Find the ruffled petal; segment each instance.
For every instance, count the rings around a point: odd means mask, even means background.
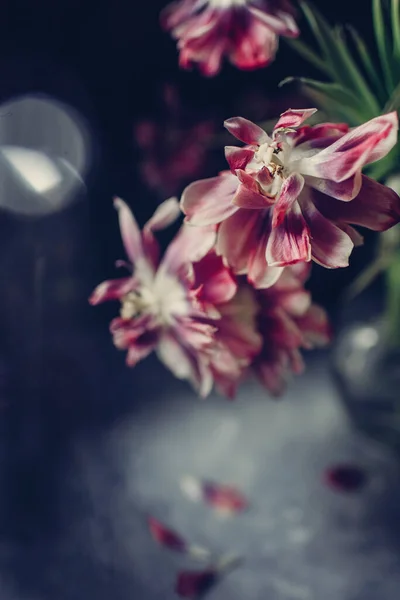
[[[245,185],[240,184],[235,195],[232,200],[233,204],[240,208],[249,209],[264,209],[268,208],[271,204],[271,202],[268,202],[269,199],[258,191],[257,192],[250,189]]]
[[[398,124],[398,119],[396,111],[375,118],[362,125],[351,130],[331,145],[310,158],[302,160],[299,169],[302,174],[315,176],[330,179],[337,182],[341,182],[352,177],[361,167],[385,157],[397,142]]]
[[[326,179],[308,176],[304,177],[306,185],[330,197],[343,201],[349,201],[354,199],[360,191],[362,183],[362,175],[360,170],[348,179],[340,182],[336,182]]]
[[[253,16],[278,35],[290,37],[297,37],[299,34],[299,30],[293,16],[288,12],[278,11],[274,14],[271,12],[267,12],[260,9],[255,6],[249,6],[249,10]]]
[[[227,130],[238,139],[243,142],[250,145],[259,145],[272,142],[271,138],[267,134],[263,129],[254,123],[242,117],[235,117],[225,120],[224,125]]]
[[[220,175],[216,177],[195,182],[186,187],[182,195],[181,202],[181,208],[186,217],[186,221],[192,224],[201,226],[217,224],[234,214],[238,209],[232,202],[233,197],[237,190],[239,182],[236,176],[229,172]]]
[[[250,257],[257,248],[260,241],[261,232],[260,227],[263,221],[263,218],[259,211],[245,209],[241,209],[222,223],[218,230],[216,250],[218,254],[224,257],[230,267],[237,273],[246,272]]]
[[[172,273],[179,274],[182,268],[191,267],[191,263],[195,262],[201,259],[211,250],[215,243],[216,239],[216,230],[214,226],[202,227],[196,227],[184,223],[173,240],[169,245],[160,264],[159,270],[165,269]]]
[[[349,266],[349,257],[353,249],[354,245],[348,234],[322,215],[317,208],[313,205],[310,200],[302,202],[302,211],[308,225],[312,244],[312,258],[318,263],[327,268],[336,268]]]
[[[126,203],[119,198],[114,198],[114,205],[118,212],[120,229],[123,242],[128,258],[133,264],[143,256],[143,250],[141,233],[137,223],[131,211]]]
[[[307,224],[302,215],[299,205],[296,201],[292,206],[291,210],[286,213],[284,219],[281,224],[272,229],[268,241],[266,251],[266,259],[269,266],[284,266],[294,264],[298,262],[307,261],[311,260],[311,254],[310,233]]]
[[[148,220],[143,229],[144,232],[149,231],[156,231],[161,230],[167,227],[177,220],[180,214],[180,207],[177,198],[172,197],[159,205],[155,211],[152,217]]]
[[[363,175],[361,189],[358,195],[350,202],[346,202],[335,201],[321,194],[314,194],[315,202],[318,208],[324,216],[335,221],[349,223],[367,228],[376,231],[384,231],[390,228],[400,221],[400,197],[391,189]]]
[[[201,287],[198,296],[199,301],[215,305],[221,304],[229,301],[235,295],[237,288],[237,284],[235,279],[228,268],[224,264],[222,258],[211,252],[201,260],[193,265],[195,276],[195,287]]]
[[[304,186],[304,179],[299,173],[292,173],[284,180],[278,198],[274,206],[273,212],[272,227],[274,228],[282,224],[286,214],[291,208],[293,204],[298,198]]]
[[[159,358],[172,373],[179,379],[184,379],[189,381],[201,397],[205,397],[210,393],[213,383],[212,375],[204,358],[188,345],[184,345],[176,335],[171,332],[165,332],[158,344],[156,351]],[[181,332],[184,337],[185,332]]]
[[[119,300],[137,287],[137,281],[132,277],[118,279],[105,281],[96,287],[89,299],[89,303],[92,305],[96,305],[105,301],[114,300]]]
[[[245,169],[247,165],[254,157],[255,149],[247,148],[242,148],[234,146],[225,146],[225,157],[233,174],[238,169]]]
[[[278,129],[295,128],[299,127],[302,123],[313,115],[318,110],[315,108],[311,108],[309,109],[289,109],[283,113],[281,115],[279,119],[274,128],[274,131],[277,131]]]

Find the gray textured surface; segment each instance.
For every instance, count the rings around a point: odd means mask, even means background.
[[[396,465],[384,449],[355,435],[351,430],[329,376],[326,356],[311,357],[307,374],[293,381],[283,401],[270,401],[256,384],[245,387],[235,403],[214,396],[205,401],[198,400],[186,385],[176,381],[154,360],[147,361],[133,372],[121,368],[107,350],[92,367],[87,394],[95,395],[85,426],[72,428],[62,463],[56,465],[57,515],[27,538],[17,538],[2,551],[3,575],[12,592],[2,591],[1,600],[84,600],[88,598],[126,600],[172,600],[174,579],[177,569],[199,565],[160,549],[149,537],[144,518],[149,512],[192,540],[218,553],[232,552],[243,555],[246,562],[210,592],[210,600],[398,600],[400,586],[400,552],[398,544],[399,490]],[[181,494],[178,484],[181,475],[190,474],[236,485],[248,495],[252,506],[247,513],[234,517],[219,518],[207,507],[189,501]],[[352,461],[368,469],[371,479],[361,494],[343,495],[326,488],[320,479],[325,466],[342,461]],[[105,403],[116,406],[112,416],[100,407]],[[81,353],[90,356],[90,346],[81,345]],[[51,510],[50,500],[44,514]]]

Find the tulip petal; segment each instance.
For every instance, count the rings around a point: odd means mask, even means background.
[[[266,259],[269,266],[284,266],[293,264],[304,261],[308,262],[311,258],[311,253],[310,234],[307,224],[302,215],[299,205],[296,201],[292,206],[291,210],[287,212],[281,224],[271,230],[266,249]]]
[[[224,121],[224,125],[227,130],[238,139],[243,142],[250,145],[259,145],[272,142],[271,138],[267,134],[263,129],[254,123],[242,117],[234,117]]]
[[[279,195],[273,210],[272,229],[282,224],[285,218],[286,213],[290,210],[293,204],[298,198],[304,186],[304,179],[299,173],[291,173],[283,182]]]
[[[324,216],[339,222],[345,222],[364,227],[376,231],[385,231],[400,221],[400,197],[391,189],[363,175],[362,178],[362,186],[358,195],[350,202],[333,201],[322,194],[315,194],[314,196],[316,205]]]
[[[397,112],[377,117],[358,127],[352,129],[331,145],[310,158],[302,160],[300,170],[302,174],[331,179],[336,182],[341,182],[349,178],[365,165],[376,161],[386,156],[397,142],[398,123]]]
[[[191,268],[191,263],[198,261],[206,255],[215,244],[216,236],[216,231],[214,226],[202,227],[196,227],[184,223],[173,240],[169,245],[163,257],[159,270],[164,269],[173,274],[180,275],[182,269],[186,272],[188,268]]]
[[[224,257],[230,267],[237,273],[246,272],[251,254],[255,251],[260,241],[260,227],[263,221],[262,214],[258,211],[247,209],[241,209],[233,215],[224,221],[220,226],[218,232],[216,249],[218,254]]]
[[[255,6],[250,5],[249,10],[253,16],[258,19],[276,34],[291,37],[297,37],[299,34],[299,30],[293,17],[287,12],[278,12],[275,14],[261,10]]]
[[[156,351],[159,358],[172,373],[179,379],[186,379],[191,383],[195,390],[197,390],[201,397],[206,397],[211,391],[213,382],[211,374],[204,361],[201,356],[196,356],[196,350],[185,347],[181,341],[177,339],[176,335],[171,333],[165,333],[161,338],[158,344]]]
[[[237,288],[237,284],[235,279],[228,268],[224,264],[222,258],[213,252],[209,252],[204,258],[193,265],[195,276],[195,287],[201,286],[200,293],[198,297],[201,301],[215,305],[221,304],[229,301],[235,295]]]
[[[348,234],[322,215],[317,208],[313,205],[310,200],[302,202],[302,211],[308,225],[312,242],[312,258],[318,263],[327,268],[336,268],[349,266],[349,257],[353,249],[354,245]]]
[[[127,256],[132,263],[135,264],[136,260],[143,256],[143,250],[141,233],[135,218],[127,204],[119,198],[114,198],[114,205],[118,212],[121,235]]]
[[[247,277],[249,282],[253,284],[256,289],[264,289],[274,285],[278,280],[283,272],[284,267],[274,267],[268,266],[266,259],[266,250],[269,234],[269,228],[264,232],[264,236],[251,256],[249,261]]]
[[[186,187],[182,194],[181,203],[181,208],[186,217],[185,221],[193,225],[203,226],[219,223],[233,214],[239,209],[232,203],[232,199],[236,191],[239,184],[237,177],[229,172],[220,175],[216,177],[195,182]]]
[[[167,227],[177,220],[180,214],[180,207],[177,198],[172,197],[159,205],[155,211],[152,217],[148,220],[143,229],[143,231],[156,231],[161,230]]]
[[[295,128],[299,127],[302,123],[313,115],[318,110],[315,108],[311,108],[309,109],[289,109],[283,113],[281,115],[279,119],[274,128],[274,132],[278,130],[278,129]]]
[[[137,287],[137,281],[132,277],[118,279],[105,281],[98,285],[92,293],[89,299],[89,303],[92,305],[96,305],[102,302],[112,300],[119,300],[124,296]]]
[[[258,193],[248,188],[246,185],[240,184],[232,200],[233,204],[240,208],[249,209],[267,209],[270,205],[269,198],[263,195],[258,191]]]
[[[362,173],[359,171],[349,178],[341,182],[337,182],[321,178],[309,176],[304,177],[306,185],[330,197],[343,201],[349,201],[354,199],[360,191],[362,183]]]
[[[245,169],[247,165],[254,157],[254,149],[246,148],[242,148],[234,146],[225,146],[225,157],[233,174],[238,169]]]

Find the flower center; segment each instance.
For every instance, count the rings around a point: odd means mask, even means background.
[[[128,293],[122,300],[120,314],[123,319],[129,319],[146,314],[154,316],[160,325],[171,325],[178,316],[182,316],[188,314],[188,302],[186,290],[180,282],[166,273],[159,271],[155,276],[152,281],[148,282],[137,290]]]

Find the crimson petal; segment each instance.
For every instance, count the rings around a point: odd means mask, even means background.
[[[312,249],[312,258],[318,263],[327,268],[337,268],[349,266],[349,257],[353,249],[354,245],[352,240],[347,233],[323,216],[315,206],[308,200],[302,202],[302,211],[308,225],[310,233]]]
[[[324,216],[339,222],[345,222],[364,227],[376,231],[385,231],[400,221],[400,199],[397,193],[388,187],[377,182],[363,174],[362,179],[362,186],[358,195],[350,202],[333,201],[322,194],[315,194],[315,204]]]
[[[323,476],[325,483],[330,487],[336,491],[343,492],[358,492],[366,485],[368,478],[366,471],[358,466],[347,464],[339,464],[327,468]]]
[[[289,109],[281,114],[280,118],[274,127],[274,131],[283,128],[296,128],[300,126],[303,122],[314,114],[317,110],[315,107],[310,109]]]
[[[225,146],[225,157],[229,165],[232,172],[235,173],[236,169],[245,169],[248,163],[253,159],[254,155],[254,149],[246,148],[242,148],[234,146]]]
[[[301,213],[299,205],[295,202],[290,211],[286,212],[283,223],[272,229],[268,241],[266,251],[266,259],[269,266],[285,266],[305,261],[311,260],[311,252],[310,233],[306,222]]]

